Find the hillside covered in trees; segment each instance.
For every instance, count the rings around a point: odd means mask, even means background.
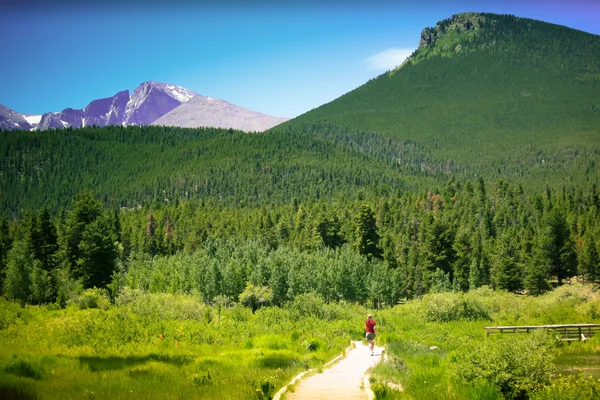
[[[23,302],[63,304],[81,288],[110,287],[115,293],[125,286],[144,290],[199,293],[208,303],[224,296],[234,302],[257,291],[270,294],[256,297],[277,305],[314,290],[328,300],[345,300],[382,306],[433,291],[473,289],[485,285],[501,289],[539,293],[575,275],[596,281],[599,254],[598,197],[600,134],[600,38],[590,34],[532,20],[488,14],[460,14],[423,31],[421,46],[404,65],[379,77],[340,98],[268,132],[249,134],[231,130],[154,127],[90,127],[40,132],[0,132],[0,263],[3,295]]]
[[[566,183],[596,169],[600,140],[600,37],[565,27],[509,15],[466,13],[453,16],[423,31],[420,46],[403,65],[378,77],[337,99],[275,128],[286,129],[291,133],[302,127],[325,123],[355,131],[368,131],[404,141],[413,141],[451,174],[456,175],[475,171],[485,177],[496,176],[554,183]],[[553,178],[538,171],[550,169],[556,174]]]

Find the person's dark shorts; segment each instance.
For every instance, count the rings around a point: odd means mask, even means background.
[[[367,334],[366,332],[366,337],[368,341],[374,340],[376,335],[374,334],[376,333],[369,332]]]

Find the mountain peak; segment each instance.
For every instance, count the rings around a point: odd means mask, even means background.
[[[486,19],[484,14],[473,12],[464,12],[453,16],[437,23],[435,27],[428,27],[423,30],[418,48],[426,47],[440,38],[451,32],[455,32],[457,33],[475,31],[484,25]]]
[[[129,90],[121,91],[111,97],[93,100],[83,109],[67,108],[60,112],[51,112],[40,115],[21,114],[0,105],[0,130],[40,130],[70,127],[76,128],[89,126],[124,125],[149,125],[155,122],[164,125],[188,127],[208,126],[233,128],[248,131],[262,131],[287,120],[244,109],[224,101],[206,97],[178,85],[153,81],[144,81],[130,94]],[[194,103],[188,107],[179,108],[188,103]]]

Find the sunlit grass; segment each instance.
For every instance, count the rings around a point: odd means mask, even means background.
[[[343,351],[353,334],[342,329],[339,321],[329,322],[303,315],[290,305],[286,308],[259,309],[254,315],[249,309],[236,307],[223,310],[217,319],[215,309],[187,296],[169,296],[169,302],[165,302],[161,295],[141,295],[137,300],[104,310],[68,308],[64,310],[48,310],[44,307],[29,307],[22,309],[0,299],[0,313],[7,322],[0,332],[0,398],[27,398],[46,399],[91,398],[127,399],[136,398],[177,399],[187,398],[253,399],[268,398],[300,371],[319,367]],[[362,307],[351,305],[324,304],[324,308],[355,320],[350,325],[360,325],[365,311]],[[158,312],[169,319],[157,318]]]

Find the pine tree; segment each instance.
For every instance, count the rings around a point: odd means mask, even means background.
[[[336,214],[329,215],[325,213],[320,215],[314,228],[316,238],[320,240],[324,245],[330,248],[336,248],[341,246],[344,242],[340,232],[341,224]]]
[[[78,194],[75,199],[72,210],[65,222],[65,231],[62,239],[61,248],[63,259],[68,269],[74,272],[75,276],[81,276],[81,272],[77,272],[77,267],[78,261],[81,257],[80,244],[85,228],[99,217],[102,211],[101,204],[92,192],[85,191]]]
[[[116,237],[109,216],[102,215],[86,226],[82,233],[79,245],[80,256],[76,262],[77,270],[76,278],[83,277],[83,284],[85,288],[89,288],[96,287],[101,288],[105,287],[109,284],[116,267],[117,255],[117,249],[115,245]]]
[[[594,282],[600,277],[600,255],[598,249],[598,244],[596,241],[597,236],[592,233],[589,228],[583,236],[583,244],[580,252],[579,269],[579,273],[583,275],[587,281]]]
[[[157,222],[153,212],[150,212],[147,217],[146,227],[144,236],[143,245],[143,251],[148,254],[152,256],[159,254],[160,250],[159,240],[157,236]]]
[[[6,265],[7,259],[7,255],[12,245],[12,239],[10,235],[8,222],[4,216],[0,215],[0,289],[2,288],[5,276]]]
[[[379,243],[380,237],[377,230],[375,215],[372,209],[369,205],[364,204],[361,205],[357,219],[356,228],[356,233],[357,241],[356,246],[360,254],[365,256],[370,259],[373,258],[381,258],[382,251],[379,247]]]
[[[570,236],[570,231],[563,211],[555,206],[546,218],[545,226],[540,238],[541,261],[547,265],[550,274],[556,276],[559,286],[564,279],[575,275],[576,271],[576,254],[574,244]]]
[[[31,290],[30,292],[32,267],[34,262],[34,258],[28,243],[24,240],[13,242],[13,245],[7,256],[6,276],[4,281],[3,290],[4,295],[10,300],[14,300],[24,304],[30,300]]]
[[[35,247],[37,251],[34,251],[35,258],[41,262],[42,268],[48,271],[52,271],[56,266],[56,254],[58,250],[58,240],[57,229],[52,221],[51,216],[47,208],[44,208],[40,213],[38,219],[39,243]]]
[[[454,290],[465,291],[469,290],[469,276],[471,263],[473,258],[472,237],[472,233],[464,227],[458,233],[453,244],[453,249],[455,254],[455,258],[452,264],[453,275],[454,277],[453,286]]]
[[[497,245],[495,261],[495,286],[499,289],[515,292],[523,288],[523,281],[518,252],[518,247],[515,241],[516,235],[513,229],[508,229],[497,241]]]
[[[537,264],[534,257],[530,261],[526,268],[524,283],[525,288],[533,295],[539,295],[544,293],[550,290],[550,285],[548,282],[548,274],[546,266],[543,264]]]
[[[423,266],[425,271],[424,280],[425,288],[428,290],[430,279],[437,269],[448,275],[450,282],[454,280],[452,266],[455,261],[455,251],[453,247],[454,241],[454,233],[450,224],[442,220],[440,217],[434,218],[430,215],[430,221],[425,229],[423,241]]]

